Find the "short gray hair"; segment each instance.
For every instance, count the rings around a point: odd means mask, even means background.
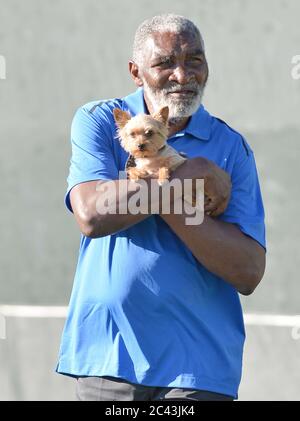
[[[142,55],[145,43],[149,36],[156,32],[172,32],[176,33],[189,32],[194,34],[199,37],[200,42],[204,52],[204,42],[199,30],[195,24],[191,21],[183,16],[174,14],[162,14],[153,17],[144,21],[138,28],[135,34],[134,42],[133,47],[133,61],[139,64],[142,60]]]

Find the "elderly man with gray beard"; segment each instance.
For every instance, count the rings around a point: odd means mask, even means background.
[[[88,103],[78,110],[71,125],[72,156],[66,198],[66,206],[73,213],[82,234],[78,261],[68,316],[62,338],[57,372],[77,378],[77,396],[79,400],[194,400],[237,400],[242,368],[242,359],[245,334],[239,294],[250,295],[262,279],[265,267],[265,238],[264,211],[253,152],[243,137],[222,121],[210,115],[201,102],[208,77],[208,70],[203,39],[197,27],[189,20],[181,16],[170,14],[156,16],[142,23],[136,32],[132,59],[129,64],[130,73],[138,90],[124,98]],[[101,194],[98,187],[110,181],[117,185],[129,181],[120,179],[119,172],[124,170],[128,156],[117,139],[113,111],[117,106],[133,115],[140,113],[153,113],[166,104],[169,108],[169,131],[168,144],[178,151],[183,151],[188,159],[171,174],[175,180],[204,179],[206,193],[215,199],[205,205],[205,215],[202,224],[195,226],[186,225],[185,213],[133,213],[99,214],[96,204]],[[173,202],[183,199],[172,197]]]

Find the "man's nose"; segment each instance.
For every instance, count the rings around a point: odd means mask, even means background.
[[[189,69],[183,65],[177,65],[174,69],[169,79],[170,81],[174,81],[178,83],[179,84],[184,85],[188,83],[196,77],[191,73]]]

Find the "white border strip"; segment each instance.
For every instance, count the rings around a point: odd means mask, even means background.
[[[291,327],[300,326],[300,315],[289,315],[267,314],[244,314],[244,320],[246,325],[263,326],[286,327]]]
[[[68,310],[68,307],[64,306],[33,306],[11,305],[0,305],[0,312],[3,316],[17,318],[66,318]],[[300,326],[300,315],[291,315],[248,313],[244,315],[244,320],[246,325],[261,326],[290,327]]]
[[[66,318],[67,314],[68,307],[62,306],[33,306],[11,305],[0,305],[0,313],[6,317],[25,318]]]

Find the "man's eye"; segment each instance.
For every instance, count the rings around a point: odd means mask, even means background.
[[[167,59],[162,59],[155,64],[155,66],[159,66],[157,67],[162,66],[160,67],[164,66],[168,66],[172,64],[172,62],[171,58],[165,58]]]
[[[202,63],[204,61],[203,57],[197,56],[193,56],[195,57],[191,57],[190,60],[190,61],[195,62]]]

